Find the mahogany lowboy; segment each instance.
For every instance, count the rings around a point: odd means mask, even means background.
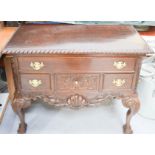
[[[149,48],[134,29],[133,27],[127,26],[113,26],[77,25],[28,25],[19,28],[19,29],[3,52],[5,56],[6,74],[7,72],[9,90],[13,108],[20,118],[19,133],[25,133],[26,129],[26,125],[24,117],[24,110],[31,106],[31,102],[39,98],[53,106],[62,106],[79,107],[97,104],[103,102],[108,99],[115,98],[122,99],[122,102],[125,107],[129,108],[126,118],[126,122],[123,128],[124,133],[133,133],[130,124],[131,117],[139,111],[140,103],[136,91],[137,84],[141,65],[142,57],[151,52]]]

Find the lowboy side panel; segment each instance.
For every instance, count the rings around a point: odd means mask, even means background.
[[[11,101],[13,101],[15,94],[16,88],[15,87],[15,83],[13,71],[12,64],[12,56],[5,56],[4,61],[5,65],[5,69],[7,78],[8,87],[9,93],[9,97]]]

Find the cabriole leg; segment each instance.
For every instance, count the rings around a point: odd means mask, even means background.
[[[25,109],[31,106],[31,99],[27,98],[18,98],[14,99],[14,100],[12,104],[12,106],[14,110],[17,114],[19,118],[20,122],[19,127],[17,132],[21,134],[22,134],[26,132],[27,124],[25,122]]]
[[[132,134],[133,132],[133,130],[132,130],[130,122],[131,122],[131,119],[133,116],[134,115],[137,113],[140,107],[140,102],[137,95],[135,93],[135,95],[128,97],[123,98],[122,101],[123,105],[127,108],[129,108],[128,112],[127,110],[126,118],[126,122],[123,127],[123,132],[126,134]]]

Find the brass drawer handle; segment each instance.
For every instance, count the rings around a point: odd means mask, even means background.
[[[41,82],[43,81],[39,80],[33,79],[35,80],[29,80],[29,84],[33,87],[35,88],[41,85],[43,83]]]
[[[120,70],[127,66],[126,62],[120,61],[114,61],[113,66]]]
[[[112,82],[115,86],[120,87],[124,85],[126,81],[124,80],[126,79],[114,79]]]
[[[42,62],[31,62],[30,65],[31,68],[32,66],[33,70],[39,70],[44,67],[44,63]]]

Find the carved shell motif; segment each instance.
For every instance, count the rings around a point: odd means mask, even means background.
[[[73,95],[71,95],[71,96],[67,98],[67,102],[68,106],[73,107],[79,107],[88,105],[88,101],[87,100],[84,96],[77,94]]]

